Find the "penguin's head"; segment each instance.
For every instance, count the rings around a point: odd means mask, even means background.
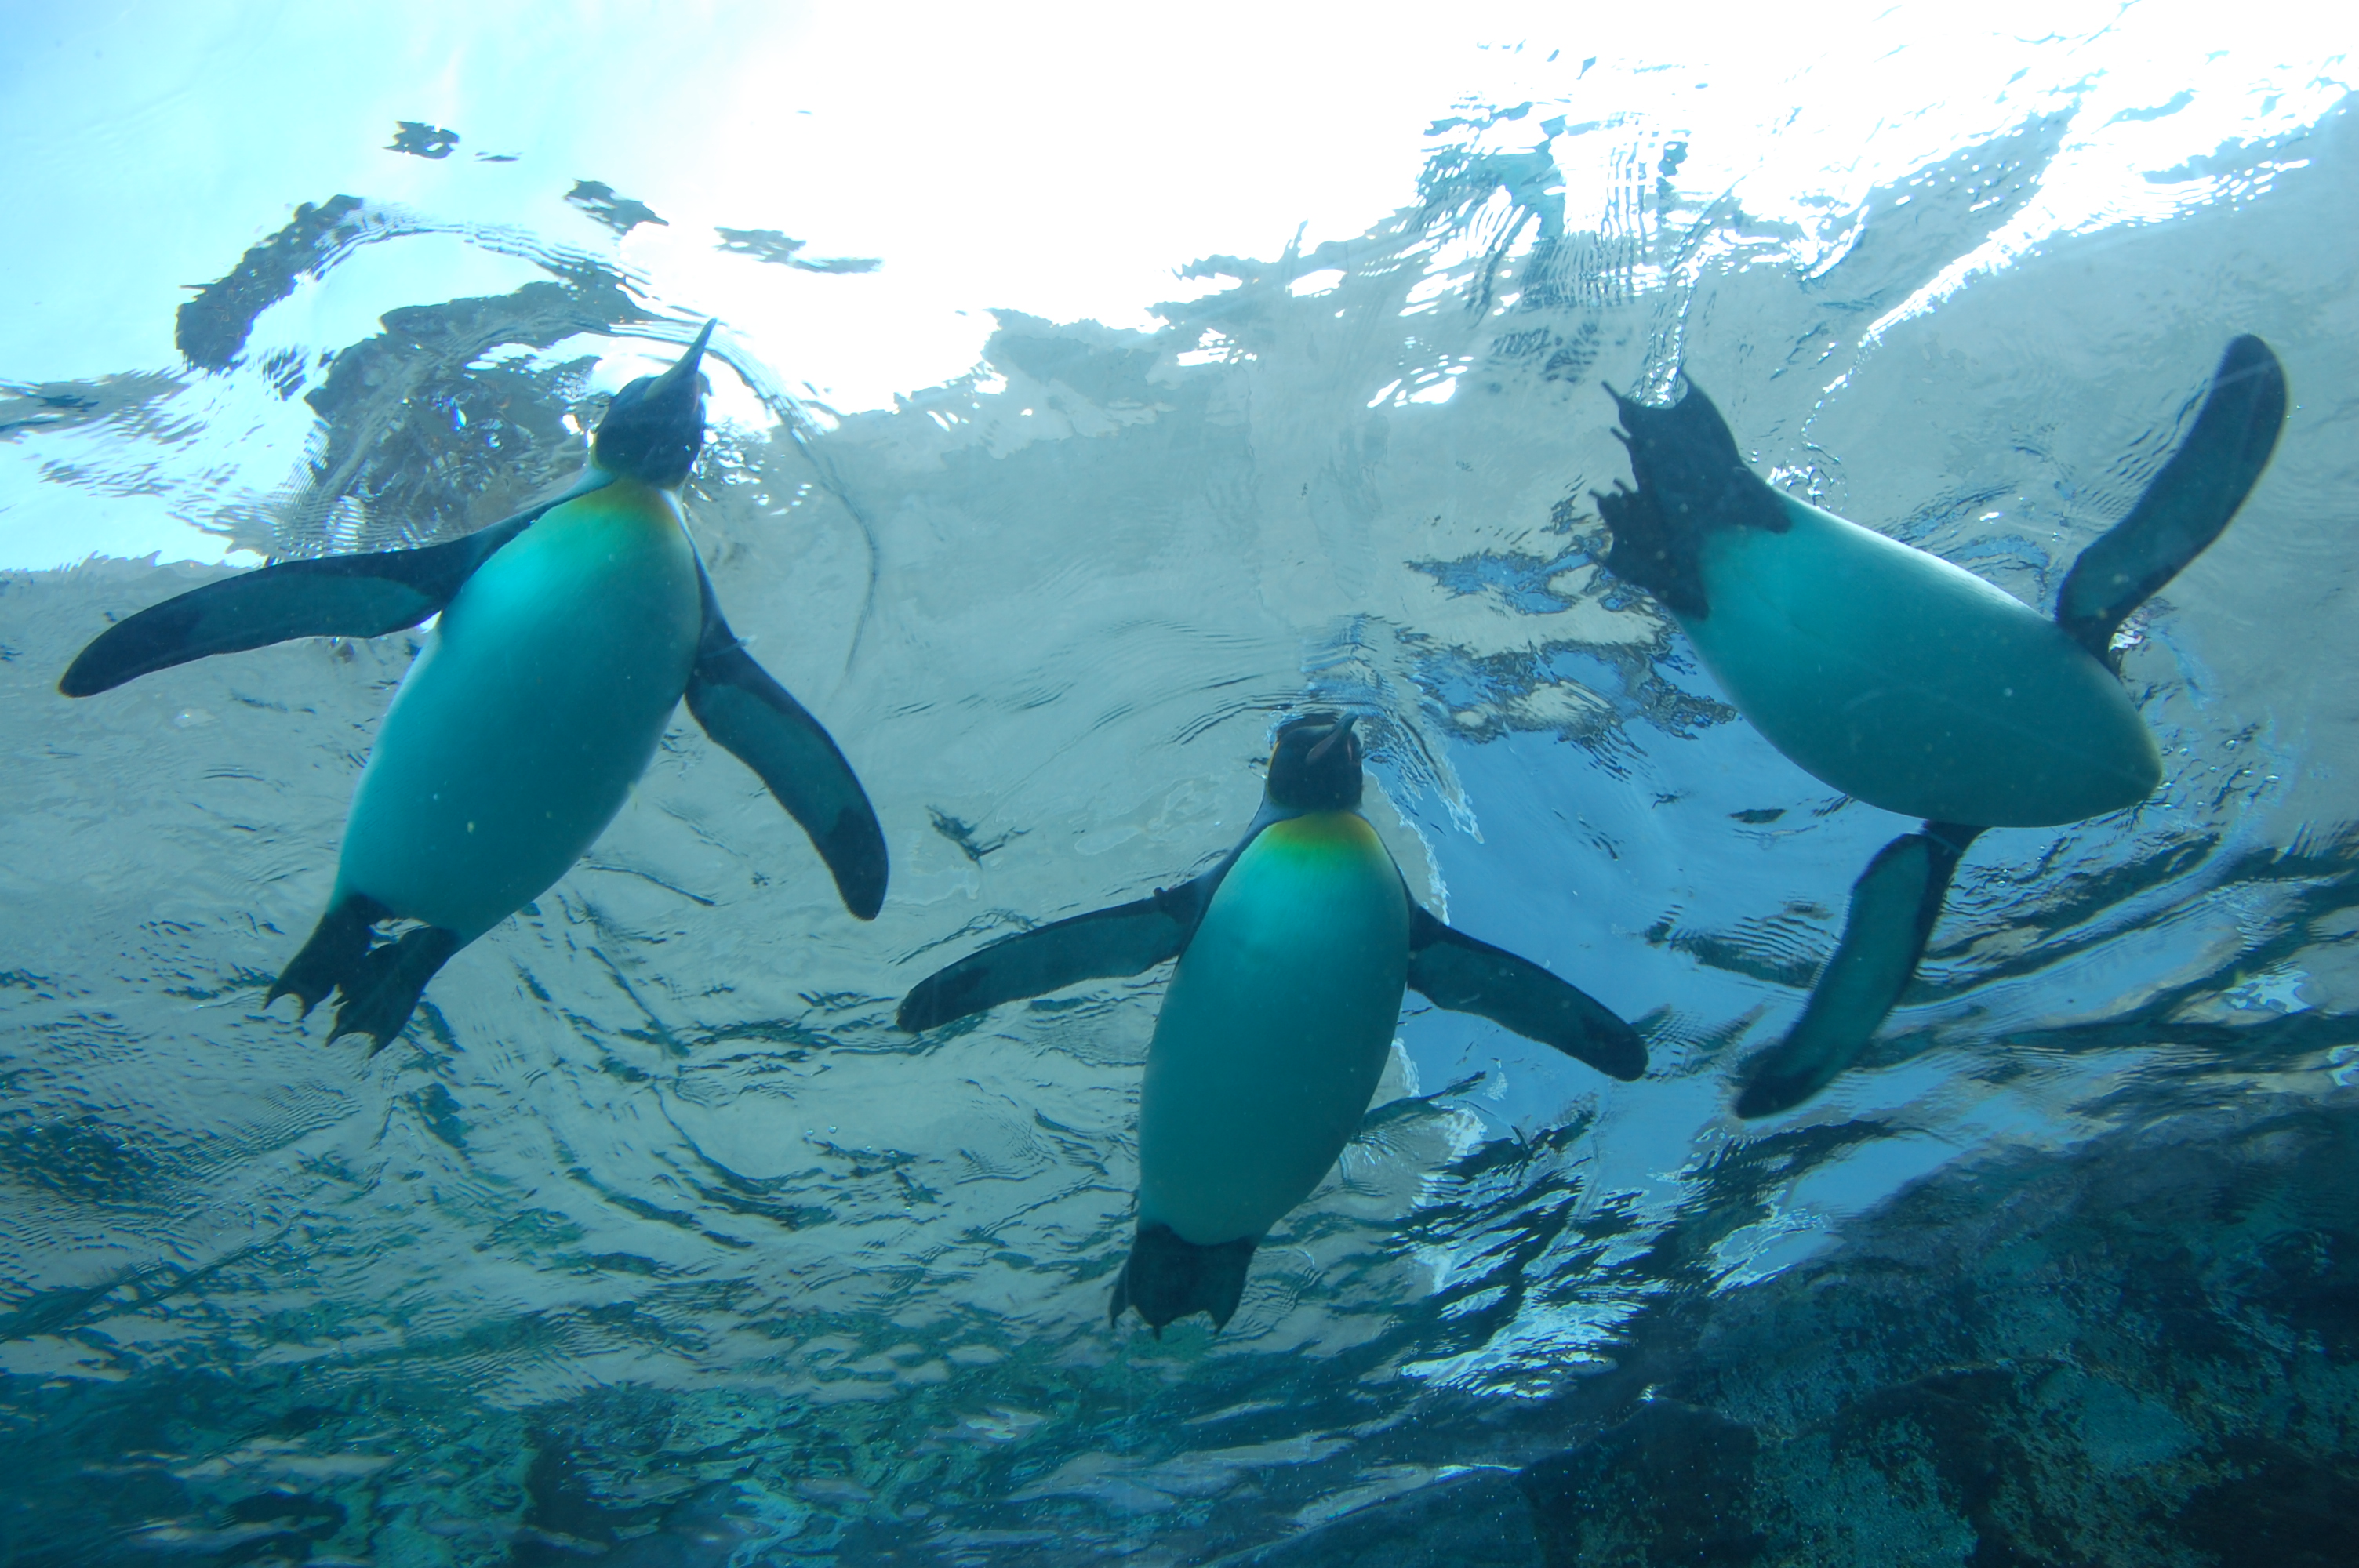
[[[1353,730],[1357,716],[1316,712],[1287,720],[1278,730],[1266,779],[1268,799],[1281,807],[1300,810],[1346,810],[1358,807],[1363,793],[1363,747]]]
[[[704,440],[704,382],[700,370],[701,359],[716,323],[709,321],[676,363],[660,375],[636,379],[616,393],[596,432],[592,446],[592,460],[604,470],[664,489],[675,489],[685,481]]]

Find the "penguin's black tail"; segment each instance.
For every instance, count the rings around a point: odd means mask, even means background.
[[[1231,1319],[1239,1303],[1249,1262],[1260,1238],[1251,1236],[1212,1245],[1197,1245],[1182,1239],[1167,1225],[1157,1223],[1139,1227],[1130,1256],[1115,1280],[1109,1314],[1109,1324],[1118,1320],[1126,1308],[1136,1308],[1158,1338],[1165,1325],[1200,1310],[1208,1314],[1218,1332]]]
[[[347,1033],[367,1033],[373,1056],[405,1028],[428,981],[463,944],[454,933],[433,925],[416,928],[391,941],[374,944],[374,925],[393,917],[394,912],[364,895],[353,893],[324,914],[307,943],[277,978],[266,1000],[266,1008],[284,993],[299,997],[303,1017],[332,992],[342,992],[329,1044]]]

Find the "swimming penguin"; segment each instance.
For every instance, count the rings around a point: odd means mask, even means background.
[[[427,981],[452,955],[557,881],[615,816],[682,697],[710,736],[750,765],[810,836],[855,916],[875,915],[888,880],[886,843],[863,788],[830,736],[738,643],[684,524],[678,497],[704,440],[702,355],[713,328],[709,322],[669,371],[624,386],[599,425],[583,475],[562,494],[459,540],[420,549],[284,561],[180,595],[115,623],[81,652],[59,685],[67,697],[86,697],[190,659],[308,636],[375,637],[441,616],[386,713],[353,800],[328,910],[265,1001],[292,992],[307,1013],[333,990],[342,994],[332,1040],[362,1032],[380,1049],[404,1028]],[[389,920],[419,923],[396,939],[377,943],[374,927]]]
[[[1757,1060],[1735,1108],[1748,1118],[1798,1106],[1856,1059],[1914,974],[1959,859],[1984,828],[2061,825],[2136,805],[2160,779],[2159,752],[2119,681],[2112,638],[2121,622],[2219,535],[2268,462],[2288,403],[2282,367],[2261,339],[2243,335],[2229,344],[2190,433],[2122,521],[2082,553],[2065,580],[2051,619],[1957,566],[1843,520],[1770,487],[1745,466],[1719,412],[1691,382],[1677,405],[1647,408],[1614,392],[1637,487],[1594,497],[1614,535],[1606,568],[1662,600],[1739,708],[1778,750],[1828,785],[1884,809],[1925,818],[1922,829],[1886,845],[1854,884],[1844,933],[1792,1033]]]
[[[1647,1054],[1636,1031],[1597,1002],[1535,964],[1455,931],[1421,907],[1361,810],[1363,752],[1351,718],[1317,713],[1290,719],[1277,732],[1261,807],[1234,849],[1210,872],[1138,901],[1051,924],[995,943],[928,977],[900,1004],[897,1025],[912,1033],[1088,979],[1128,976],[1177,958],[1150,1045],[1140,1103],[1140,1183],[1136,1241],[1113,1292],[1111,1318],[1134,1306],[1154,1329],[1199,1310],[1223,1327],[1237,1305],[1249,1260],[1263,1234],[1314,1189],[1355,1130],[1377,1085],[1408,987],[1444,1008],[1479,1014],[1627,1081],[1644,1074]]]

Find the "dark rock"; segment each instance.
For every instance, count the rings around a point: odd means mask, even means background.
[[[1616,1426],[1523,1473],[1549,1568],[1700,1563],[2045,1565],[2321,1564],[2359,1562],[2359,1366],[2353,1356],[2351,1259],[2359,1256],[2359,1114],[2307,1105],[2249,1116],[2182,1117],[2100,1141],[2070,1156],[2033,1152],[1943,1173],[1851,1228],[1842,1247],[1760,1285],[1687,1303],[1683,1342],[1649,1350],[1654,1391]]]
[[[1547,1568],[1629,1563],[1746,1563],[1760,1555],[1761,1539],[1751,1521],[1757,1441],[1750,1427],[1674,1401],[1650,1401],[1628,1421],[1578,1450],[1529,1467],[1521,1480],[1543,1543]]]
[[[178,308],[175,343],[190,363],[208,371],[229,369],[244,347],[255,321],[264,309],[290,296],[299,276],[319,274],[335,253],[357,238],[365,222],[362,199],[339,194],[321,205],[299,204],[289,222],[267,239],[249,249],[228,275],[207,285]]]
[[[462,138],[455,132],[423,122],[403,120],[397,122],[395,138],[385,149],[432,160],[446,159]]]
[[[564,199],[620,235],[641,224],[669,225],[643,201],[618,195],[609,184],[594,180],[579,180]]]

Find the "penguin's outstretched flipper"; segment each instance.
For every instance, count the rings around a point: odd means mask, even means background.
[[[1187,1242],[1168,1226],[1157,1222],[1139,1227],[1129,1257],[1114,1283],[1108,1323],[1117,1322],[1125,1310],[1136,1308],[1159,1339],[1164,1325],[1200,1310],[1212,1318],[1215,1331],[1224,1328],[1235,1312],[1258,1238],[1249,1237],[1207,1246]]]
[[[1646,1072],[1647,1053],[1634,1028],[1589,996],[1532,962],[1461,933],[1419,906],[1412,916],[1408,985],[1444,1009],[1476,1014],[1582,1061],[1619,1080],[1636,1080]]]
[[[706,733],[752,768],[806,832],[830,869],[848,910],[863,921],[875,917],[885,898],[889,871],[886,841],[879,822],[856,775],[826,730],[745,651],[722,614],[711,580],[699,561],[698,569],[704,614],[698,654],[685,694],[688,706]]]
[[[1960,858],[1983,827],[1927,822],[1919,832],[1904,836],[1885,846],[1854,884],[1844,931],[1835,954],[1819,976],[1800,1020],[1784,1041],[1763,1054],[1752,1068],[1735,1107],[1738,1117],[1752,1119],[1789,1109],[1804,1102],[1857,1060],[1914,976]]]
[[[371,1055],[398,1035],[411,1015],[426,984],[463,944],[453,932],[432,926],[414,928],[396,940],[372,946],[374,925],[393,916],[393,912],[365,895],[352,894],[340,901],[321,918],[310,939],[277,979],[265,1001],[266,1008],[283,993],[298,996],[304,1017],[333,990],[342,993],[329,1044],[348,1033],[371,1035]]]
[[[2262,339],[2244,334],[2228,345],[2189,435],[2147,488],[2126,517],[2081,553],[2064,581],[2054,614],[2059,624],[2110,668],[2116,662],[2109,645],[2118,624],[2212,542],[2237,512],[2272,455],[2288,403],[2283,367]]]
[[[210,655],[248,650],[298,638],[317,636],[373,637],[412,627],[443,610],[484,562],[549,510],[612,481],[596,470],[561,495],[460,539],[421,548],[283,561],[196,589],[121,620],[83,647],[58,685],[62,695],[79,697],[104,692],[143,675]]]
[[[911,989],[897,1011],[897,1028],[918,1033],[1006,1002],[1037,997],[1087,979],[1128,977],[1180,956],[1210,894],[1199,888],[1216,872],[1141,900],[1060,921],[1002,939],[934,973]]]

